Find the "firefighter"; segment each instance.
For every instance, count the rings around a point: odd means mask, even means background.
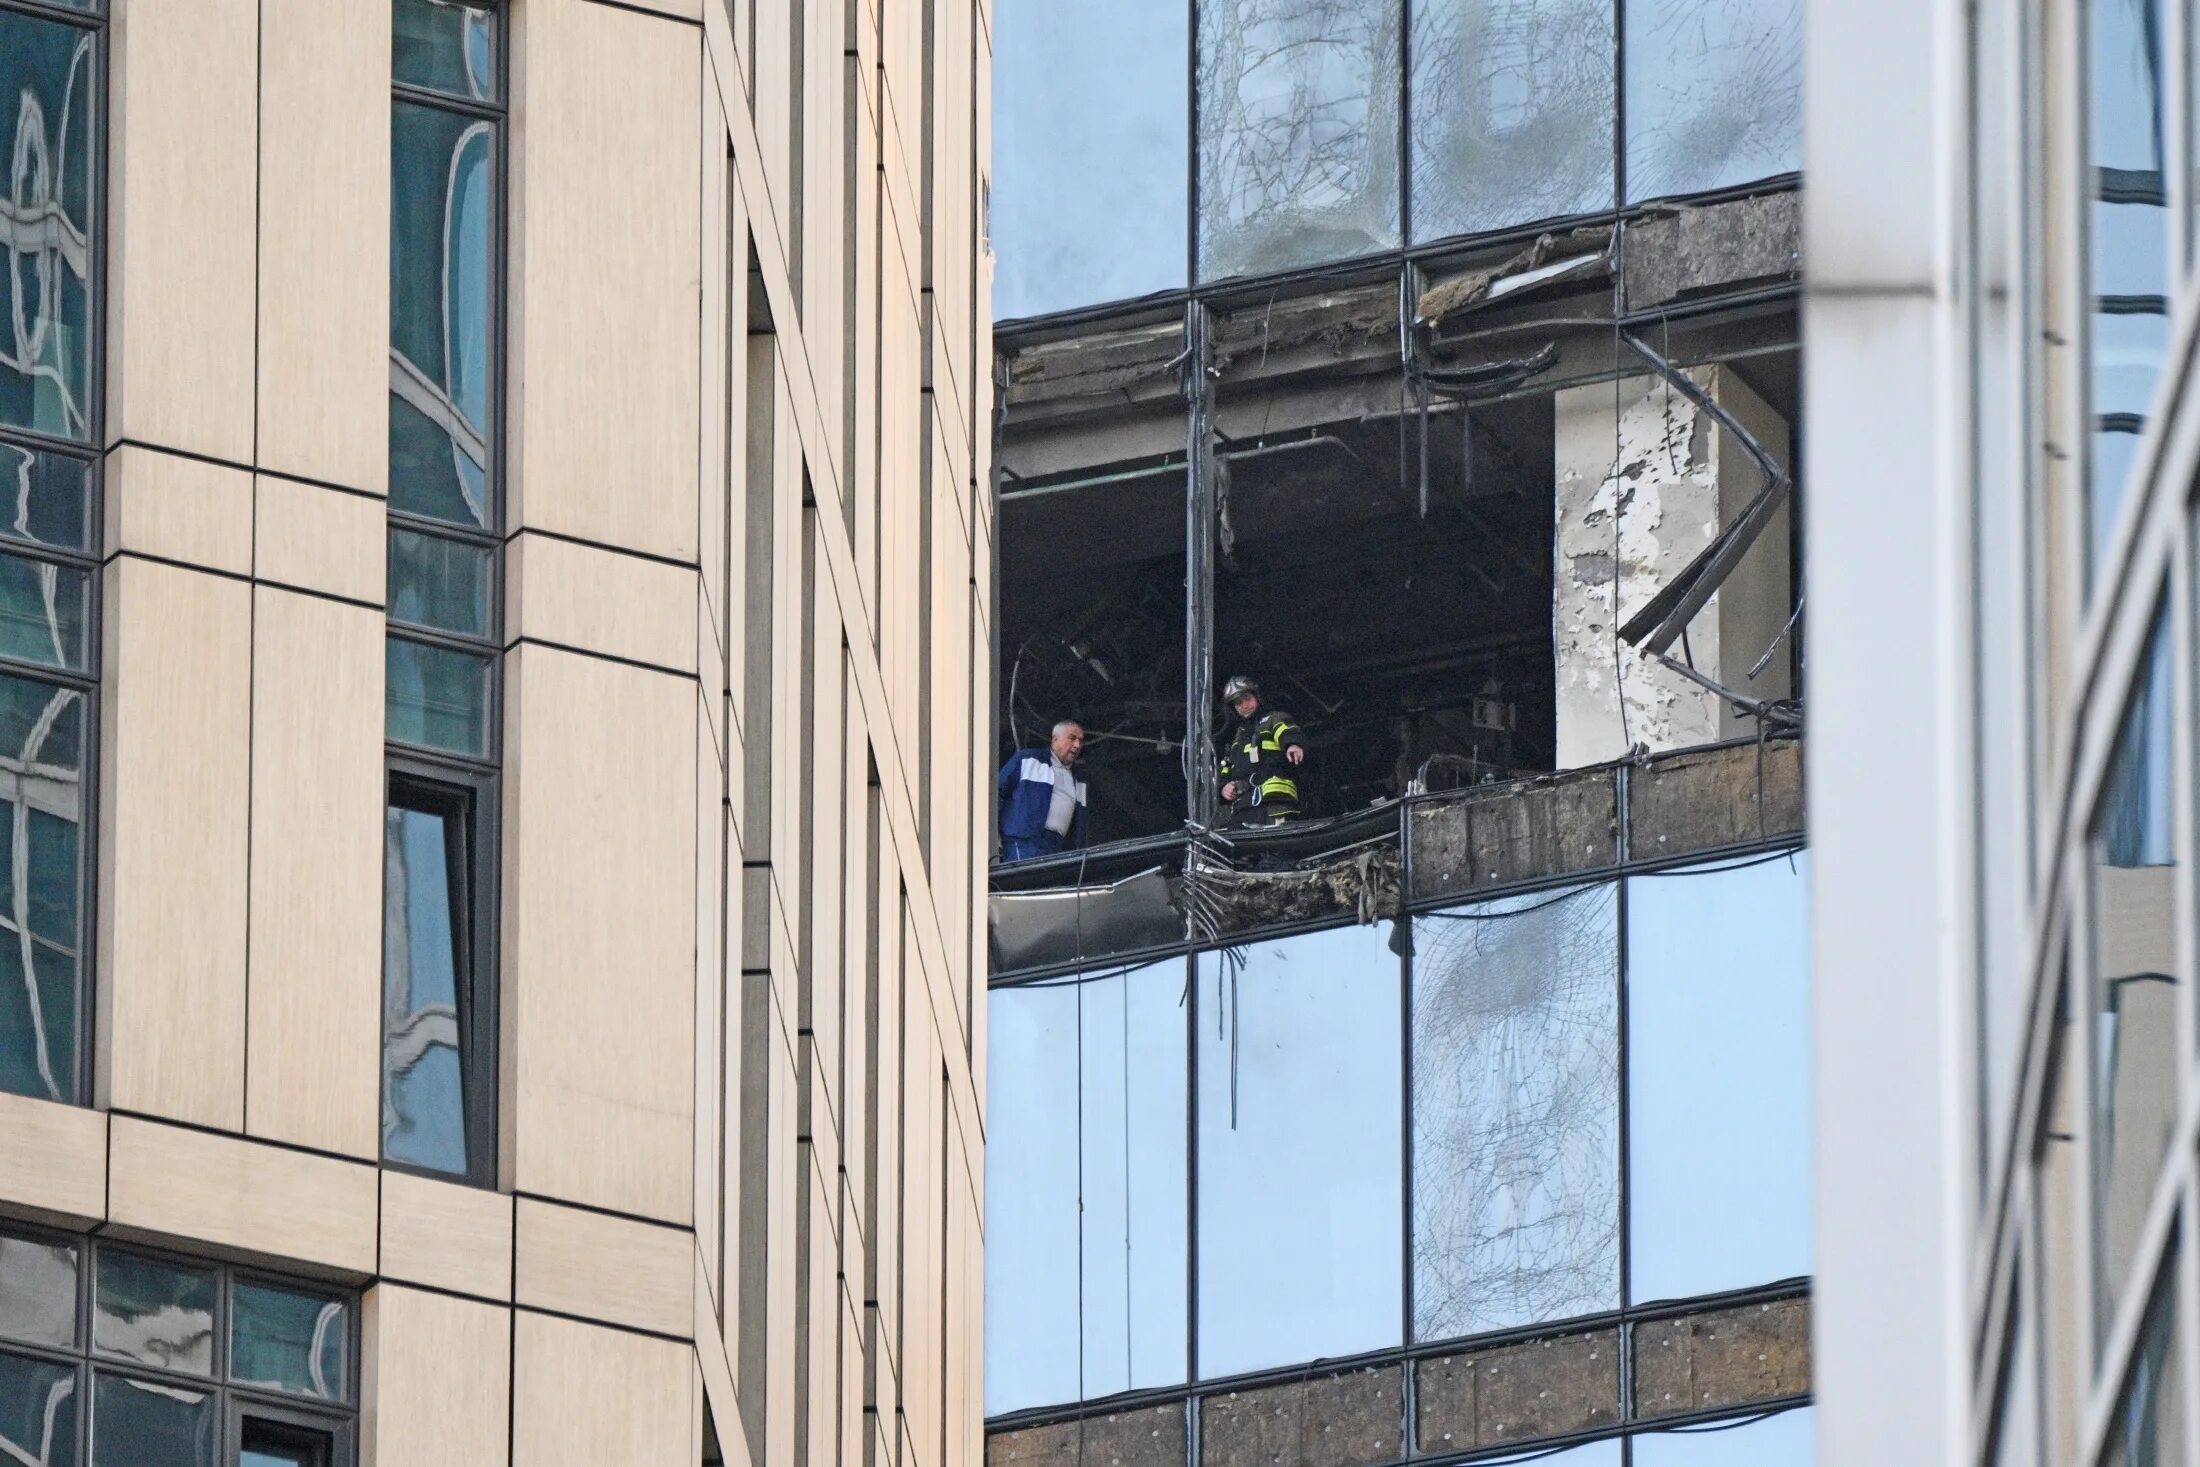
[[[1231,808],[1230,825],[1272,824],[1295,818],[1300,812],[1300,790],[1296,771],[1305,763],[1306,747],[1302,730],[1283,711],[1264,709],[1257,683],[1246,675],[1232,676],[1223,689],[1223,700],[1238,718],[1224,743],[1219,762],[1220,797]]]

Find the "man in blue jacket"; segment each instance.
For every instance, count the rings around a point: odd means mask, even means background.
[[[1081,756],[1085,730],[1072,719],[1054,724],[1049,748],[1018,749],[1002,767],[997,780],[1001,863],[1034,859],[1084,847],[1087,785],[1071,772]]]

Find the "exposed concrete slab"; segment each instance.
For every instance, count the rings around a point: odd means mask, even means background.
[[[1360,1467],[1401,1458],[1402,1378],[1400,1366],[1368,1367],[1255,1390],[1227,1392],[1206,1398],[1201,1407],[1201,1467]]]
[[[1649,217],[1628,226],[1625,248],[1625,290],[1629,311],[1640,312],[1689,296],[1785,283],[1797,277],[1801,269],[1801,195],[1793,191],[1708,205],[1680,208],[1671,213]]]
[[[1811,1309],[1808,1297],[1782,1300],[1634,1326],[1634,1405],[1637,1418],[1650,1419],[1690,1411],[1727,1407],[1805,1393],[1811,1389],[1810,1333]]]
[[[1425,1360],[1417,1364],[1417,1449],[1422,1453],[1463,1451],[1580,1432],[1617,1423],[1620,1404],[1617,1330],[1608,1328]]]
[[[1187,1447],[1186,1408],[1182,1401],[1075,1420],[996,1433],[987,1438],[986,1467],[1185,1467]]]
[[[1426,804],[1414,810],[1408,837],[1413,843],[1413,893],[1416,898],[1465,893],[1484,887],[1611,866],[1619,860],[1615,778],[1610,769],[1489,787],[1441,804]]]
[[[1629,773],[1628,859],[1642,861],[1800,833],[1804,827],[1801,742],[1794,740],[1769,740],[1764,743],[1687,752],[1649,761]]]

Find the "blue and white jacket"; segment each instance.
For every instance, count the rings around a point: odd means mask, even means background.
[[[1056,788],[1054,759],[1049,747],[1017,750],[1002,767],[997,780],[1000,834],[1005,840],[1044,840],[1050,838],[1047,822]],[[1087,783],[1071,774],[1071,791],[1074,807],[1069,831],[1060,837],[1065,850],[1084,846],[1087,797]]]

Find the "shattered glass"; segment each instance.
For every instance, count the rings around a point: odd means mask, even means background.
[[[1411,61],[1411,233],[1415,243],[1609,208],[1612,204],[1615,85],[1614,9],[1608,0],[1426,0],[1413,6]]]
[[[1204,280],[1293,269],[1396,247],[1399,243],[1399,118],[1402,24],[1399,0],[1198,0],[1199,276]]]
[[[1801,166],[1802,0],[1624,0],[1627,198],[1631,202],[1719,189],[1795,171]]]
[[[1606,885],[1495,901],[1415,919],[1412,1039],[1414,1337],[1443,1339],[1608,1310],[1619,1304],[1619,956],[1616,887]]]
[[[994,318],[1011,319],[1136,297],[1186,284],[1189,10],[1183,0],[1122,0],[1100,7],[1081,0],[1020,0],[995,11],[994,162],[990,196],[990,234],[998,264],[994,287]]]

